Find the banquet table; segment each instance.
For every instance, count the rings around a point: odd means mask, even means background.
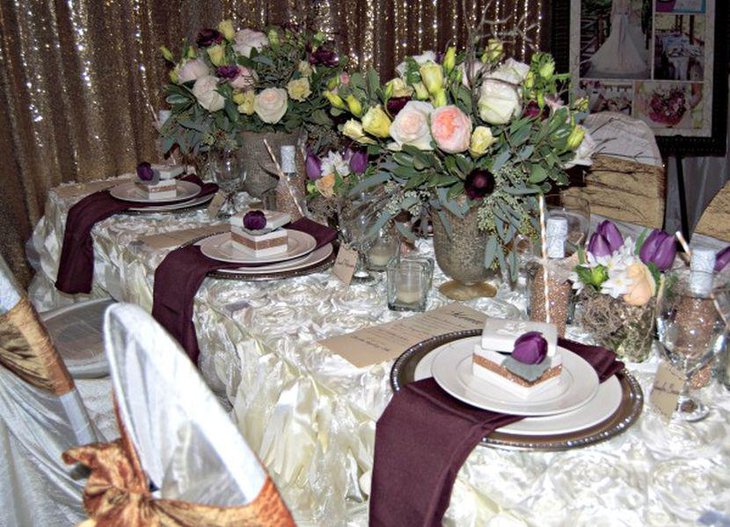
[[[386,308],[385,282],[347,287],[329,271],[294,278],[256,282],[207,278],[195,297],[194,316],[201,353],[199,365],[203,377],[227,409],[243,435],[264,462],[300,525],[367,525],[367,507],[374,449],[375,423],[391,397],[390,372],[393,361],[358,368],[316,341],[409,316]],[[640,419],[627,432],[595,445],[558,452],[524,452],[477,446],[459,472],[444,522],[445,526],[560,525],[727,525],[730,519],[730,394],[715,382],[701,392],[712,405],[710,417],[696,424],[664,423],[647,401],[658,362],[656,352],[649,362],[627,365],[640,383],[647,400]],[[97,224],[93,231],[95,265],[92,297],[110,296],[151,310],[154,270],[173,247],[157,250],[140,241],[142,236],[203,226],[211,222],[204,209],[174,214],[118,214]],[[38,308],[46,309],[87,297],[63,295],[54,289],[67,210],[91,187],[62,186],[49,192],[44,216],[37,226],[29,249],[38,271],[29,292]],[[525,298],[523,290],[500,284],[496,298],[473,300],[466,304],[488,315],[505,318],[524,318]],[[445,278],[437,268],[427,307],[433,309],[451,302],[435,289]],[[419,240],[418,251],[432,257],[430,240]],[[568,335],[577,340],[587,339],[578,328],[569,327]]]

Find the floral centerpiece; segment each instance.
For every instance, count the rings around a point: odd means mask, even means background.
[[[659,230],[645,231],[635,242],[628,236],[625,240],[614,223],[605,221],[600,223],[591,238],[586,250],[578,253],[579,261],[573,277],[574,288],[579,292],[579,323],[592,334],[598,343],[613,349],[616,353],[633,361],[640,362],[648,357],[653,336],[654,311],[657,293],[661,286],[663,273],[671,268],[676,255],[676,245],[674,237]]]
[[[468,218],[485,237],[486,248],[480,252],[484,267],[508,270],[514,280],[517,273],[517,257],[514,241],[520,236],[534,237],[539,227],[537,219],[538,195],[548,190],[552,184],[567,184],[566,168],[574,164],[589,163],[592,142],[579,122],[586,103],[564,104],[562,98],[569,76],[557,74],[551,55],[537,52],[529,65],[504,56],[502,42],[493,38],[479,54],[473,49],[459,52],[452,46],[442,56],[431,52],[409,57],[397,67],[398,76],[382,85],[376,71],[351,75],[348,83],[341,83],[324,93],[331,103],[333,115],[347,114],[348,119],[340,129],[344,135],[364,146],[377,162],[376,172],[361,182],[360,187],[383,186],[391,199],[374,226],[375,231],[404,209],[417,218],[427,209],[450,232],[455,218]]]

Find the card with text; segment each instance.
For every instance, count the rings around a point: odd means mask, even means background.
[[[214,196],[207,208],[207,213],[209,218],[213,220],[216,219],[219,212],[226,200],[225,194],[221,190],[214,195]]]
[[[650,401],[652,405],[667,423],[671,420],[673,414],[676,408],[679,396],[685,381],[685,377],[672,366],[665,362],[661,362],[659,366],[650,396]]]
[[[356,266],[358,257],[357,251],[344,244],[340,246],[336,260],[333,268],[333,272],[337,278],[347,285],[351,283]]]

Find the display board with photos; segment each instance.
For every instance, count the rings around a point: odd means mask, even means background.
[[[555,2],[553,13],[553,47],[559,67],[570,68],[574,94],[588,97],[590,112],[611,111],[624,113],[647,123],[655,134],[664,154],[719,155],[724,154],[726,141],[727,81],[727,6],[725,0],[572,0],[568,2]]]

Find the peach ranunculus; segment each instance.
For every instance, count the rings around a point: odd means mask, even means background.
[[[457,107],[452,105],[448,105],[436,109],[431,115],[431,133],[439,148],[443,151],[449,153],[457,153],[466,151],[469,147],[471,138],[472,128],[472,123],[470,118],[461,110]]]
[[[211,73],[206,63],[201,59],[197,58],[198,59],[186,60],[178,67],[177,77],[180,84],[185,82],[194,81],[202,77],[207,76]]]
[[[202,107],[211,112],[219,111],[225,107],[225,100],[223,96],[217,92],[218,80],[215,76],[207,76],[201,77],[195,81],[192,91],[197,100]]]
[[[328,173],[315,181],[315,186],[317,189],[324,197],[329,198],[334,196],[334,186],[336,178],[334,173]]]
[[[234,88],[242,90],[247,90],[254,87],[258,79],[256,71],[242,66],[238,66],[239,71],[237,76],[229,84]]]
[[[233,47],[236,52],[246,57],[250,57],[251,52],[254,48],[258,50],[270,44],[266,34],[249,29],[244,29],[237,32],[234,37],[234,43]]]
[[[390,126],[389,132],[395,143],[388,146],[392,150],[400,150],[403,145],[410,145],[422,150],[432,150],[431,139],[431,134],[428,119],[434,109],[430,103],[419,101],[409,101],[396,116]]]
[[[632,283],[629,287],[628,292],[622,297],[627,304],[635,306],[644,306],[656,294],[656,285],[653,277],[650,271],[646,265],[640,262],[636,262],[628,266],[626,273]]]
[[[255,96],[254,105],[255,112],[263,122],[274,124],[278,123],[287,111],[288,98],[286,90],[279,88],[267,88]]]

